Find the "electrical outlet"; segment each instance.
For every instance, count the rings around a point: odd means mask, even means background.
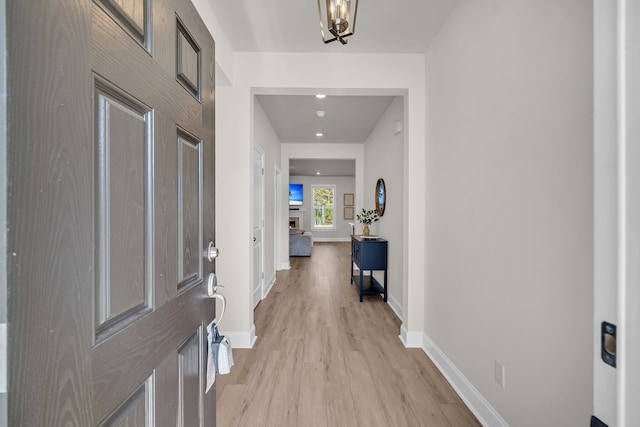
[[[501,363],[495,359],[494,364],[494,378],[497,384],[501,386],[504,390],[506,388],[505,375],[505,366]]]

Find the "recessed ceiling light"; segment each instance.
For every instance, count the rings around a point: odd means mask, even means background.
[[[316,110],[316,114],[318,118],[324,118],[326,114],[326,112],[321,110],[317,111]]]
[[[323,135],[323,133],[316,133],[317,138],[318,137],[322,137]]]
[[[322,99],[326,98],[327,95],[325,94],[317,94],[314,96],[318,99]]]
[[[316,172],[316,175],[320,175],[320,172]]]

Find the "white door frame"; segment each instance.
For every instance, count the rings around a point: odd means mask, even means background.
[[[256,195],[254,191],[253,200],[254,205],[257,201],[260,205],[259,215],[260,241],[259,258],[260,256],[260,269],[263,270],[259,272],[259,287],[258,291],[259,297],[257,302],[254,292],[253,284],[252,282],[253,307],[254,309],[258,302],[264,298],[265,294],[264,259],[264,229],[265,223],[264,218],[265,208],[264,204],[265,198],[264,168],[265,164],[265,153],[261,146],[258,143],[254,142],[254,162],[256,153],[260,158],[260,194]],[[255,261],[252,266],[252,269],[255,268]],[[253,223],[252,225],[252,236],[253,234]]]
[[[620,32],[624,37],[624,45],[619,47],[621,53],[623,74],[621,80],[620,103],[623,107],[622,119],[620,123],[624,163],[624,178],[620,188],[625,190],[623,202],[624,214],[622,232],[625,239],[623,243],[625,248],[621,264],[622,274],[618,299],[619,306],[618,321],[620,325],[618,345],[621,369],[618,374],[618,383],[619,397],[618,406],[619,425],[627,427],[637,426],[640,419],[640,407],[637,400],[640,395],[640,327],[640,271],[640,121],[640,47],[640,5],[638,1],[624,0],[619,15],[622,28]]]
[[[275,270],[280,270],[282,265],[281,255],[280,255],[282,226],[284,220],[282,216],[282,173],[280,167],[276,164],[274,164],[274,194],[275,198],[274,209],[274,262]]]
[[[640,19],[640,4],[626,0],[594,0],[594,325],[594,361],[593,365],[594,415],[609,426],[632,427],[640,418],[640,407],[635,401],[640,393],[640,321],[636,313],[640,312],[640,125],[637,119],[640,115],[640,29],[637,24]],[[601,324],[604,320],[617,325],[616,369],[605,364],[601,358]]]

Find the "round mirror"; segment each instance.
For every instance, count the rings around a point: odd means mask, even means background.
[[[379,217],[382,217],[384,213],[386,204],[386,189],[384,180],[381,178],[377,180],[376,189],[376,197],[375,195],[376,210]]]

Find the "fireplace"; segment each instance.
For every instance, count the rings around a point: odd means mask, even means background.
[[[299,229],[299,218],[297,217],[290,217],[289,220],[289,228],[292,229]]]

